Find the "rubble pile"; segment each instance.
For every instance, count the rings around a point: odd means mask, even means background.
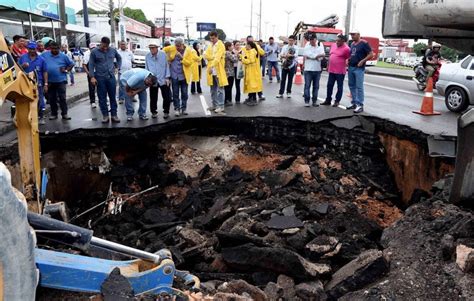
[[[233,137],[201,137],[180,135],[170,137],[157,148],[138,154],[112,152],[107,154],[112,164],[110,175],[113,193],[126,196],[157,185],[157,188],[122,204],[119,214],[89,214],[78,219],[77,223],[91,226],[96,236],[152,252],[165,248],[171,249],[177,268],[191,271],[203,281],[203,295],[212,295],[217,300],[317,300],[336,299],[349,292],[358,290],[378,280],[389,271],[389,260],[382,252],[380,241],[383,230],[401,218],[403,213],[394,204],[397,199],[390,173],[385,163],[379,160],[380,150],[374,146],[374,152],[339,152],[326,145],[314,146],[265,144]]]

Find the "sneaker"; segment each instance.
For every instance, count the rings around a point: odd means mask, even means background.
[[[168,119],[169,117],[169,113],[164,113],[163,117],[164,119]],[[157,117],[157,114],[156,115]]]
[[[313,102],[312,105],[314,107],[320,107],[318,106],[320,105],[315,102]]]
[[[287,93],[286,96],[287,98],[291,98],[291,93]]]
[[[215,108],[214,112],[219,115],[226,115],[224,108],[220,107],[216,109]]]
[[[231,102],[226,102],[225,105],[226,107],[233,106],[233,103]]]
[[[146,115],[143,115],[138,117],[142,120],[147,120],[150,118]]]
[[[354,108],[354,113],[362,113],[364,111],[363,106],[358,106],[360,105],[356,106],[355,110]]]
[[[102,123],[108,123],[110,119],[109,120],[109,116],[103,116],[102,121]]]
[[[131,116],[127,116],[127,121],[132,121],[133,119],[133,117]]]
[[[246,105],[250,106],[254,106],[258,105],[257,101],[253,100],[248,100],[250,101],[246,102]]]
[[[119,99],[121,100],[118,100],[118,104],[124,104],[124,100],[123,99]]]
[[[262,96],[257,99],[260,101],[265,101],[266,100],[265,96],[262,95]]]
[[[326,106],[327,105],[331,105],[331,100],[326,100],[323,102],[319,104]]]
[[[91,108],[95,109],[96,107],[97,109],[97,105],[94,101],[94,103],[91,103]]]
[[[338,107],[339,106],[339,102],[333,102],[335,103],[331,106],[334,107]]]
[[[44,118],[42,117],[38,119],[38,124],[41,125],[45,125],[46,123]]]
[[[50,117],[49,115],[49,120],[57,120],[58,118],[58,116],[56,115],[51,115]]]
[[[235,104],[240,104],[241,103],[240,100],[235,100]]]
[[[348,110],[352,110],[356,109],[356,105],[352,104],[351,106],[345,108]]]
[[[278,98],[283,98],[283,95],[279,94],[275,97]]]
[[[311,106],[309,102],[305,102],[305,107],[310,107]]]
[[[210,106],[212,107],[208,107],[207,110],[209,111],[213,111],[217,108],[214,106]]]
[[[112,116],[111,119],[113,123],[120,123],[120,119],[116,116]]]
[[[182,110],[181,113],[182,115],[187,116],[188,114],[186,110]]]
[[[65,114],[66,115],[62,115],[62,119],[65,120],[71,120],[71,117],[69,115]]]
[[[176,110],[175,112],[175,116],[178,117],[181,115],[179,110]]]
[[[269,83],[272,83],[274,81],[270,80],[269,79]]]
[[[158,117],[158,113],[152,113],[152,115],[151,115],[153,119],[157,118]]]

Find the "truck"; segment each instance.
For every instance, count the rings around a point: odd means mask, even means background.
[[[379,38],[375,37],[360,37],[364,40],[368,42],[368,43],[371,47],[374,54],[372,58],[367,61],[366,64],[368,66],[375,66],[377,63],[379,56],[379,46],[380,42]]]

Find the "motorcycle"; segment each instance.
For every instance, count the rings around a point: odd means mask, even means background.
[[[414,66],[413,70],[415,73],[415,77],[413,77],[413,79],[417,85],[418,90],[420,91],[424,91],[426,87],[426,82],[428,74],[428,72],[424,67],[422,63],[421,62]],[[432,77],[433,79],[433,85],[434,89],[437,82],[439,78],[439,74],[441,66],[441,63],[439,63],[437,68]]]

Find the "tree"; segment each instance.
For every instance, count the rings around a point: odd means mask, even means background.
[[[226,37],[226,36],[225,32],[221,29],[216,29],[215,31],[217,32],[219,40],[224,41],[225,41]],[[204,38],[205,40],[210,41],[209,34],[209,32]]]
[[[425,51],[428,47],[428,45],[424,43],[420,42],[419,43],[415,43],[413,46],[413,50],[416,54],[418,56],[424,56],[425,52]]]
[[[91,14],[106,14],[109,12],[106,10],[96,10],[92,8],[88,8],[88,13]],[[76,14],[83,15],[83,10],[79,10]]]
[[[442,46],[440,52],[442,57],[449,60],[453,62],[456,62],[460,54],[461,53],[456,50],[445,46]]]

